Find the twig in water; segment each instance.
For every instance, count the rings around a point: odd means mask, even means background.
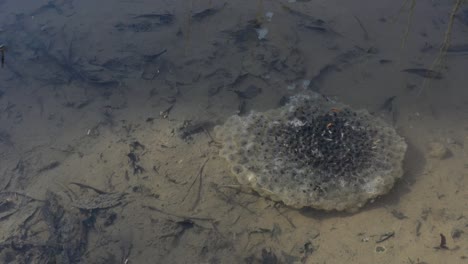
[[[369,36],[368,32],[360,20],[357,16],[354,16],[354,17],[363,31],[364,33],[364,37],[363,35],[364,40],[369,40]]]
[[[403,9],[407,2],[410,1],[411,1],[410,10],[409,8],[409,13],[407,21],[407,25],[405,31],[402,41],[401,45],[401,49],[403,49],[405,47],[406,43],[409,33],[409,31],[411,27],[411,23],[414,12],[414,8],[416,3],[416,0],[406,0],[402,8]]]
[[[191,190],[197,180],[199,181],[199,186],[197,196],[192,207],[192,210],[197,206],[201,197],[202,180],[202,176],[203,172],[205,166],[208,161],[208,157],[203,163],[201,166],[197,175],[191,184],[186,194],[182,200],[183,203],[191,191]]]
[[[449,17],[449,22],[446,31],[445,30],[444,40],[439,50],[438,54],[431,67],[430,68],[431,71],[435,71],[441,67],[443,63],[443,59],[444,59],[447,53],[448,48],[450,47],[453,25],[456,15],[460,8],[462,4],[465,0],[457,0],[453,7]],[[418,92],[418,96],[421,94],[424,88],[427,81],[425,80],[423,84]]]
[[[167,212],[154,206],[146,205],[142,205],[142,209],[143,208],[158,212],[166,215],[184,219],[198,220],[201,221],[214,221],[214,219],[212,218],[204,217],[190,216],[178,214]]]
[[[440,234],[440,244],[437,248],[436,246],[435,249],[441,249],[448,250],[449,248],[447,246],[446,242],[446,238],[441,232]]]
[[[76,182],[70,182],[69,184],[75,185],[81,188],[85,188],[90,189],[94,191],[99,194],[109,194],[109,192],[103,191],[94,187],[84,184]]]
[[[0,45],[1,61],[1,65],[2,69],[4,67],[5,57],[6,46],[4,45]]]

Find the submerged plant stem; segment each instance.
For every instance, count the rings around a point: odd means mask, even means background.
[[[257,5],[257,12],[256,17],[257,23],[262,24],[264,19],[263,8],[264,10],[263,5],[263,0],[258,0]]]
[[[189,9],[187,14],[186,23],[186,29],[185,40],[185,44],[184,53],[186,57],[188,54],[188,50],[190,45],[191,29],[191,23],[193,8],[193,0],[190,0],[189,3]]]
[[[449,17],[449,22],[446,30],[444,35],[444,39],[437,55],[430,68],[431,71],[440,70],[438,69],[442,68],[445,57],[446,57],[447,51],[450,46],[451,42],[451,38],[453,27],[454,21],[457,13],[465,0],[456,0]],[[427,80],[426,79],[418,92],[418,96],[421,94],[424,89],[426,85]]]
[[[414,12],[414,8],[416,3],[416,0],[406,0],[402,8],[405,6],[408,1],[411,1],[411,3],[410,7],[407,21],[407,25],[405,31],[402,41],[401,45],[401,49],[403,49],[405,47],[406,43],[409,33],[411,27],[411,23]]]

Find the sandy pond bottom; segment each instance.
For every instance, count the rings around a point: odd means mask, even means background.
[[[468,263],[468,190],[468,93],[463,77],[467,64],[460,53],[450,53],[438,79],[403,69],[429,69],[447,26],[451,5],[442,1],[419,3],[415,8],[409,33],[403,48],[401,44],[407,24],[408,8],[399,13],[399,1],[361,1],[345,4],[334,1],[241,1],[237,4],[194,0],[190,6],[179,1],[119,1],[101,1],[98,6],[92,1],[33,1],[28,5],[6,0],[0,2],[0,41],[6,45],[5,66],[0,71],[0,261],[6,263]],[[389,194],[374,201],[355,214],[291,209],[239,188],[225,161],[218,156],[219,147],[212,137],[212,128],[233,114],[278,107],[283,97],[299,92],[304,86],[358,108],[365,108],[393,124],[409,145],[403,178]],[[468,31],[463,5],[453,28],[453,44],[467,44],[459,37]],[[257,39],[266,30],[265,39]]]

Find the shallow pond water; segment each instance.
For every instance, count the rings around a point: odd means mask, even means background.
[[[468,92],[466,88],[468,7],[463,1],[321,1],[303,0],[213,1],[209,0],[171,1],[125,0],[120,1],[26,0],[0,0],[0,51],[3,57],[0,75],[0,262],[5,263],[463,263],[468,261],[468,176]],[[374,200],[356,213],[325,212],[311,209],[294,209],[261,197],[239,186],[219,152],[219,144],[213,136],[213,127],[235,114],[246,115],[252,110],[263,111],[278,107],[288,97],[305,89],[309,89],[358,109],[365,109],[392,124],[408,143],[404,176],[387,195]]]

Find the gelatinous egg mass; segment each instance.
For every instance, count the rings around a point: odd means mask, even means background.
[[[264,112],[252,112],[246,117],[232,116],[222,125],[215,128],[216,136],[223,144],[219,154],[228,161],[232,172],[241,184],[249,186],[261,195],[297,208],[308,207],[325,210],[354,211],[361,207],[369,200],[386,193],[391,189],[395,181],[403,175],[402,165],[407,146],[403,138],[399,136],[392,127],[379,118],[373,116],[365,110],[355,110],[341,103],[332,101],[314,93],[292,96],[286,106]]]

